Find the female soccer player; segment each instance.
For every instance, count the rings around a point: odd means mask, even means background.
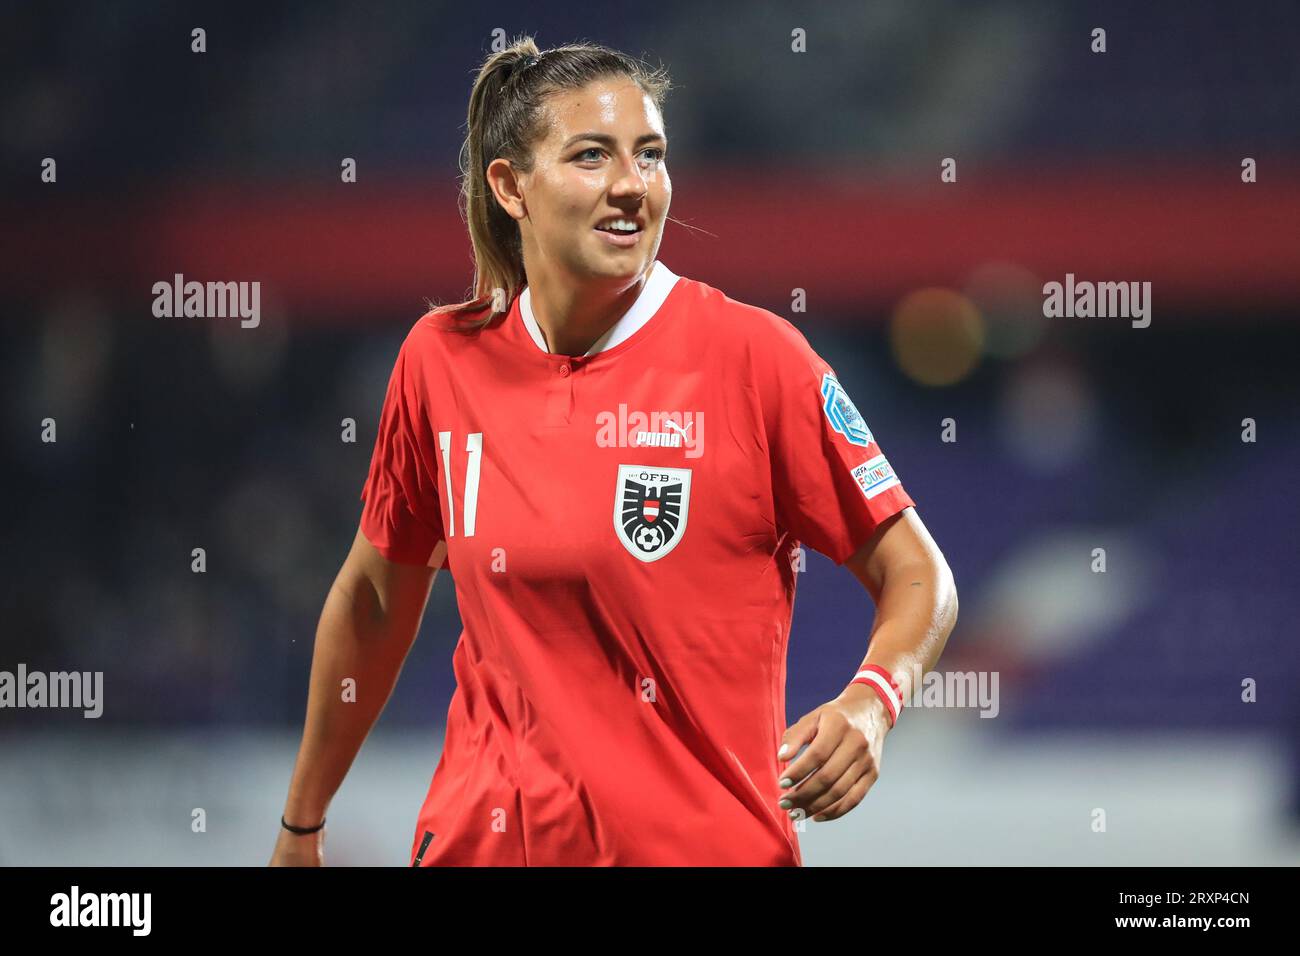
[[[911,687],[913,668],[932,668],[955,621],[957,601],[950,571],[869,429],[829,367],[786,320],[672,271],[656,258],[671,198],[661,106],[669,80],[621,53],[586,43],[539,52],[528,37],[485,61],[472,90],[462,164],[465,212],[476,260],[475,299],[423,315],[404,340],[389,381],[354,544],[325,602],[316,640],[305,727],[272,864],[321,864],[326,809],[395,684],[439,568],[451,569],[464,629],[452,657],[457,686],[449,708],[445,746],[417,819],[411,865],[801,865],[797,820],[838,818],[857,806],[878,776],[884,739]],[[850,567],[878,605],[866,659],[838,697],[785,727],[785,663],[801,542]]]

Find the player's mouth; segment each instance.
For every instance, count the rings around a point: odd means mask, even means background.
[[[634,247],[645,230],[645,222],[638,217],[624,216],[626,217],[611,217],[601,221],[593,230],[599,234],[604,241],[615,247],[624,248]]]

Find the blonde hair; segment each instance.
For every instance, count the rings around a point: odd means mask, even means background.
[[[625,76],[637,83],[661,111],[671,82],[664,67],[652,69],[630,56],[597,44],[582,42],[540,51],[531,36],[524,36],[502,51],[490,55],[480,67],[470,94],[466,135],[460,151],[460,209],[469,231],[476,271],[469,300],[439,307],[437,311],[457,317],[466,331],[482,328],[508,308],[525,283],[520,225],[502,209],[488,187],[485,174],[488,164],[497,157],[508,159],[519,171],[528,172],[533,168],[532,146],[543,132],[543,99],[552,93],[580,88],[597,78]],[[489,313],[480,320],[468,316],[486,307]]]

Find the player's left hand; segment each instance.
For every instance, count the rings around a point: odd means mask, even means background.
[[[779,806],[795,819],[810,817],[816,821],[835,819],[847,813],[860,803],[879,775],[884,739],[890,728],[889,715],[884,703],[872,689],[860,683],[849,685],[840,696],[808,713],[785,731],[780,742],[787,749],[778,752],[778,761],[790,761],[781,776],[782,794]],[[804,744],[809,744],[802,754],[794,756]]]

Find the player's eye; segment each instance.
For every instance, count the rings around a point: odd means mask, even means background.
[[[646,153],[650,153],[654,154],[653,162],[662,162],[665,157],[665,150],[658,148],[649,148],[642,151],[642,156]],[[586,161],[586,157],[592,153],[600,154],[604,151],[598,147],[590,147],[581,151],[576,158],[581,161]]]

